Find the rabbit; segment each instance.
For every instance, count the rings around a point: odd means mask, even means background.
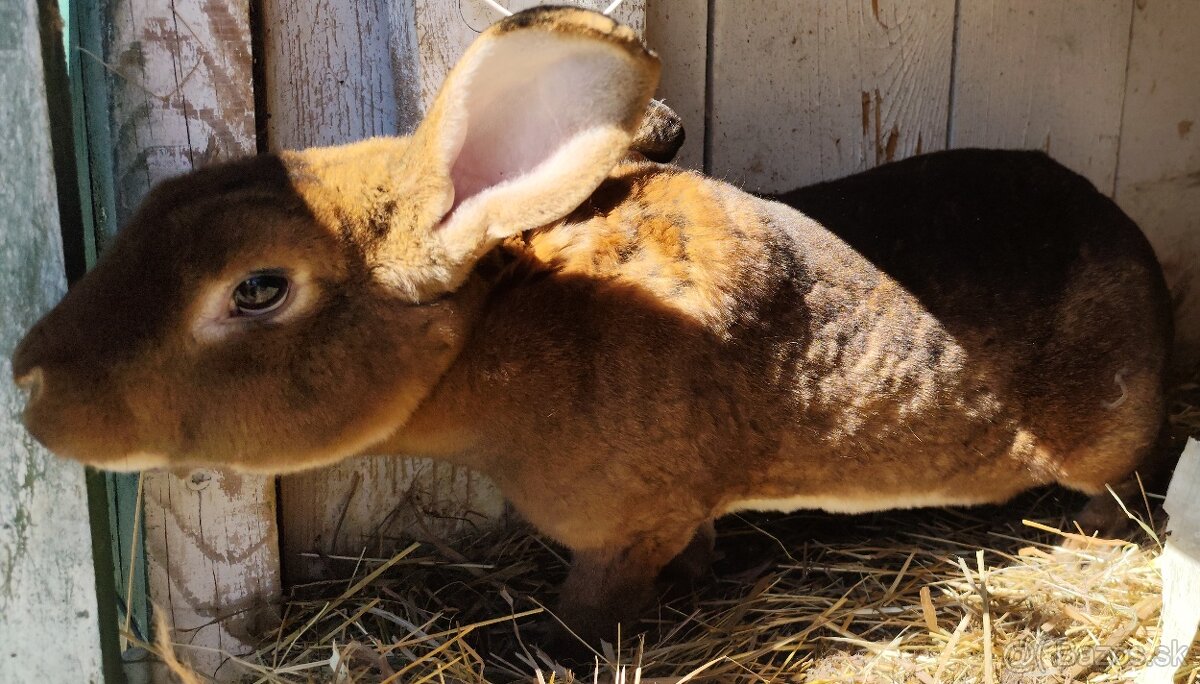
[[[1001,502],[1028,488],[1053,483],[1093,495],[1128,477],[1152,447],[1164,418],[1163,380],[1172,327],[1160,265],[1137,226],[1087,181],[1038,153],[967,151],[927,155],[804,191],[809,215],[694,172],[638,158],[629,150],[658,79],[659,63],[628,28],[580,8],[534,8],[502,20],[482,33],[455,66],[414,135],[252,157],[204,168],[157,185],[96,265],[23,339],[12,358],[14,379],[30,393],[23,422],[34,437],[59,455],[109,470],[199,466],[278,474],[323,466],[363,452],[431,456],[467,466],[491,477],[523,518],[573,552],[557,614],[586,640],[609,638],[653,603],[660,570],[701,567],[711,545],[713,520],[732,511],[816,509],[844,512]]]

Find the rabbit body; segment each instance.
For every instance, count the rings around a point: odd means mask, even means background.
[[[783,198],[809,214],[766,200],[751,200],[730,186],[667,165],[622,165],[568,220],[507,241],[488,267],[497,271],[463,350],[428,399],[388,445],[399,452],[434,452],[487,473],[535,526],[600,564],[624,563],[643,589],[706,521],[730,511],[814,508],[843,512],[1003,501],[1032,486],[1053,483],[1094,494],[1128,476],[1154,443],[1163,421],[1162,383],[1171,331],[1167,291],[1150,247],[1133,223],[1085,180],[1040,153],[966,150],[927,155],[798,191]]]
[[[24,340],[13,358],[14,375],[34,394],[25,416],[29,430],[52,449],[101,468],[220,464],[262,472],[292,472],[367,452],[437,456],[489,474],[526,519],[575,553],[562,595],[562,616],[585,636],[605,636],[652,598],[655,577],[674,557],[707,549],[713,518],[742,509],[855,511],[1001,501],[1029,487],[1053,482],[1091,494],[1129,475],[1152,446],[1163,420],[1162,385],[1171,330],[1167,293],[1154,254],[1135,225],[1085,180],[1038,153],[963,151],[927,155],[795,192],[778,204],[674,166],[624,159],[657,77],[657,65],[628,30],[590,13],[555,9],[524,12],[490,29],[463,59],[415,136],[259,157],[205,169],[158,186],[96,267]],[[229,293],[263,275],[291,279],[288,297],[278,311],[233,310]],[[503,79],[537,67],[554,88]],[[596,89],[627,94],[609,101],[577,103]],[[557,97],[556,109],[506,110]]]

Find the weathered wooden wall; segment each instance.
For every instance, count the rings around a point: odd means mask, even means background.
[[[945,146],[955,6],[954,0],[925,0],[901,3],[884,0],[831,3],[820,0],[733,2],[717,1],[709,20],[713,24],[710,131],[710,173],[757,191],[780,192],[808,183],[863,170],[877,164]]]
[[[102,57],[109,70],[110,135],[114,143],[111,173],[115,184],[117,223],[123,223],[155,182],[215,160],[256,151],[248,0],[113,0],[103,6],[103,21],[107,28]],[[279,598],[279,578],[274,479],[212,470],[186,473],[149,472],[145,476],[145,535],[151,601],[168,616],[176,640],[194,647],[180,650],[200,671],[228,679],[237,673],[230,667],[221,667],[226,653],[244,653],[248,648],[246,635],[264,615],[261,609]]]
[[[416,40],[416,27],[411,24],[414,8],[408,3],[373,0],[310,3],[306,0],[286,0],[264,4],[262,20],[264,83],[269,148],[278,150],[349,142],[371,136],[397,134],[414,123],[424,104],[416,101],[417,80],[411,76],[410,40]],[[482,479],[463,470],[425,460],[388,457],[364,457],[312,472],[282,478],[280,483],[282,518],[281,545],[284,568],[292,582],[323,576],[328,561],[309,554],[355,556],[385,554],[393,539],[402,534],[421,536],[450,534],[478,510],[477,522],[496,515],[501,501]],[[398,85],[393,69],[409,74]]]
[[[1137,0],[1134,6],[1116,176],[1115,200],[1146,230],[1164,267],[1175,301],[1178,345],[1191,369],[1200,366],[1200,172],[1200,3],[1195,0]]]
[[[6,0],[0,7],[0,158],[0,379],[0,494],[0,682],[101,682],[103,677],[97,598],[84,471],[80,465],[56,458],[35,443],[19,422],[26,398],[11,382],[10,356],[21,335],[64,294],[66,286],[38,24],[38,8],[35,0]]]
[[[1200,132],[1200,109],[1200,1],[1180,0],[854,0],[845,4],[811,0],[714,0],[710,6],[711,42],[707,121],[687,119],[689,127],[708,125],[708,171],[757,191],[777,192],[842,175],[923,151],[972,146],[1042,149],[1091,180],[1137,220],[1155,245],[1176,299],[1180,367],[1195,370],[1200,359],[1200,295],[1196,284],[1200,254]],[[668,57],[700,40],[695,29],[662,32]],[[676,11],[674,0],[650,0],[650,16]],[[670,81],[662,87],[669,92],[681,86]],[[685,14],[684,24],[703,23]],[[700,87],[688,74],[689,90]]]
[[[960,4],[949,144],[953,147],[1014,147],[1042,149],[1091,180],[1104,192],[1111,193],[1115,174],[1132,7],[1130,0],[986,0]]]
[[[263,3],[261,28],[268,145],[273,149],[294,149],[343,143],[380,135],[394,134],[397,130],[397,101],[393,93],[393,79],[388,47],[387,0],[281,0]]]

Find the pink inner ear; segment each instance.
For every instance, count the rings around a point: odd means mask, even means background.
[[[496,40],[469,77],[463,98],[465,138],[451,169],[455,208],[484,191],[517,179],[535,169],[580,133],[599,125],[613,123],[614,94],[604,92],[614,66],[611,48],[593,41],[536,34],[527,36],[510,35]]]

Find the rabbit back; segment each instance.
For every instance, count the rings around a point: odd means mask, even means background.
[[[528,337],[548,337],[544,328],[518,335],[525,358],[564,385],[602,384],[588,394],[596,405],[573,403],[597,427],[595,439],[626,444],[625,466],[634,481],[674,476],[689,486],[698,507],[714,511],[812,507],[843,511],[1000,501],[1032,486],[1055,482],[1092,493],[1129,474],[1150,447],[1162,422],[1162,381],[1170,335],[1169,303],[1156,260],[1136,225],[1083,179],[1038,153],[961,151],[931,155],[790,193],[774,203],[679,169],[652,164],[624,164],[567,221],[525,235],[507,247],[553,269],[553,275],[520,297],[550,291],[575,278],[588,282],[587,336],[579,335],[591,379],[562,380],[573,372],[540,355]],[[676,436],[680,454],[640,453],[648,422]],[[551,326],[558,348],[573,346],[575,323]],[[653,350],[640,332],[650,319],[671,330],[651,332]],[[560,461],[553,466],[576,482],[578,474]],[[586,458],[581,473],[600,465],[595,456]],[[649,365],[630,360],[639,354],[656,357]],[[663,355],[690,359],[675,364]]]

